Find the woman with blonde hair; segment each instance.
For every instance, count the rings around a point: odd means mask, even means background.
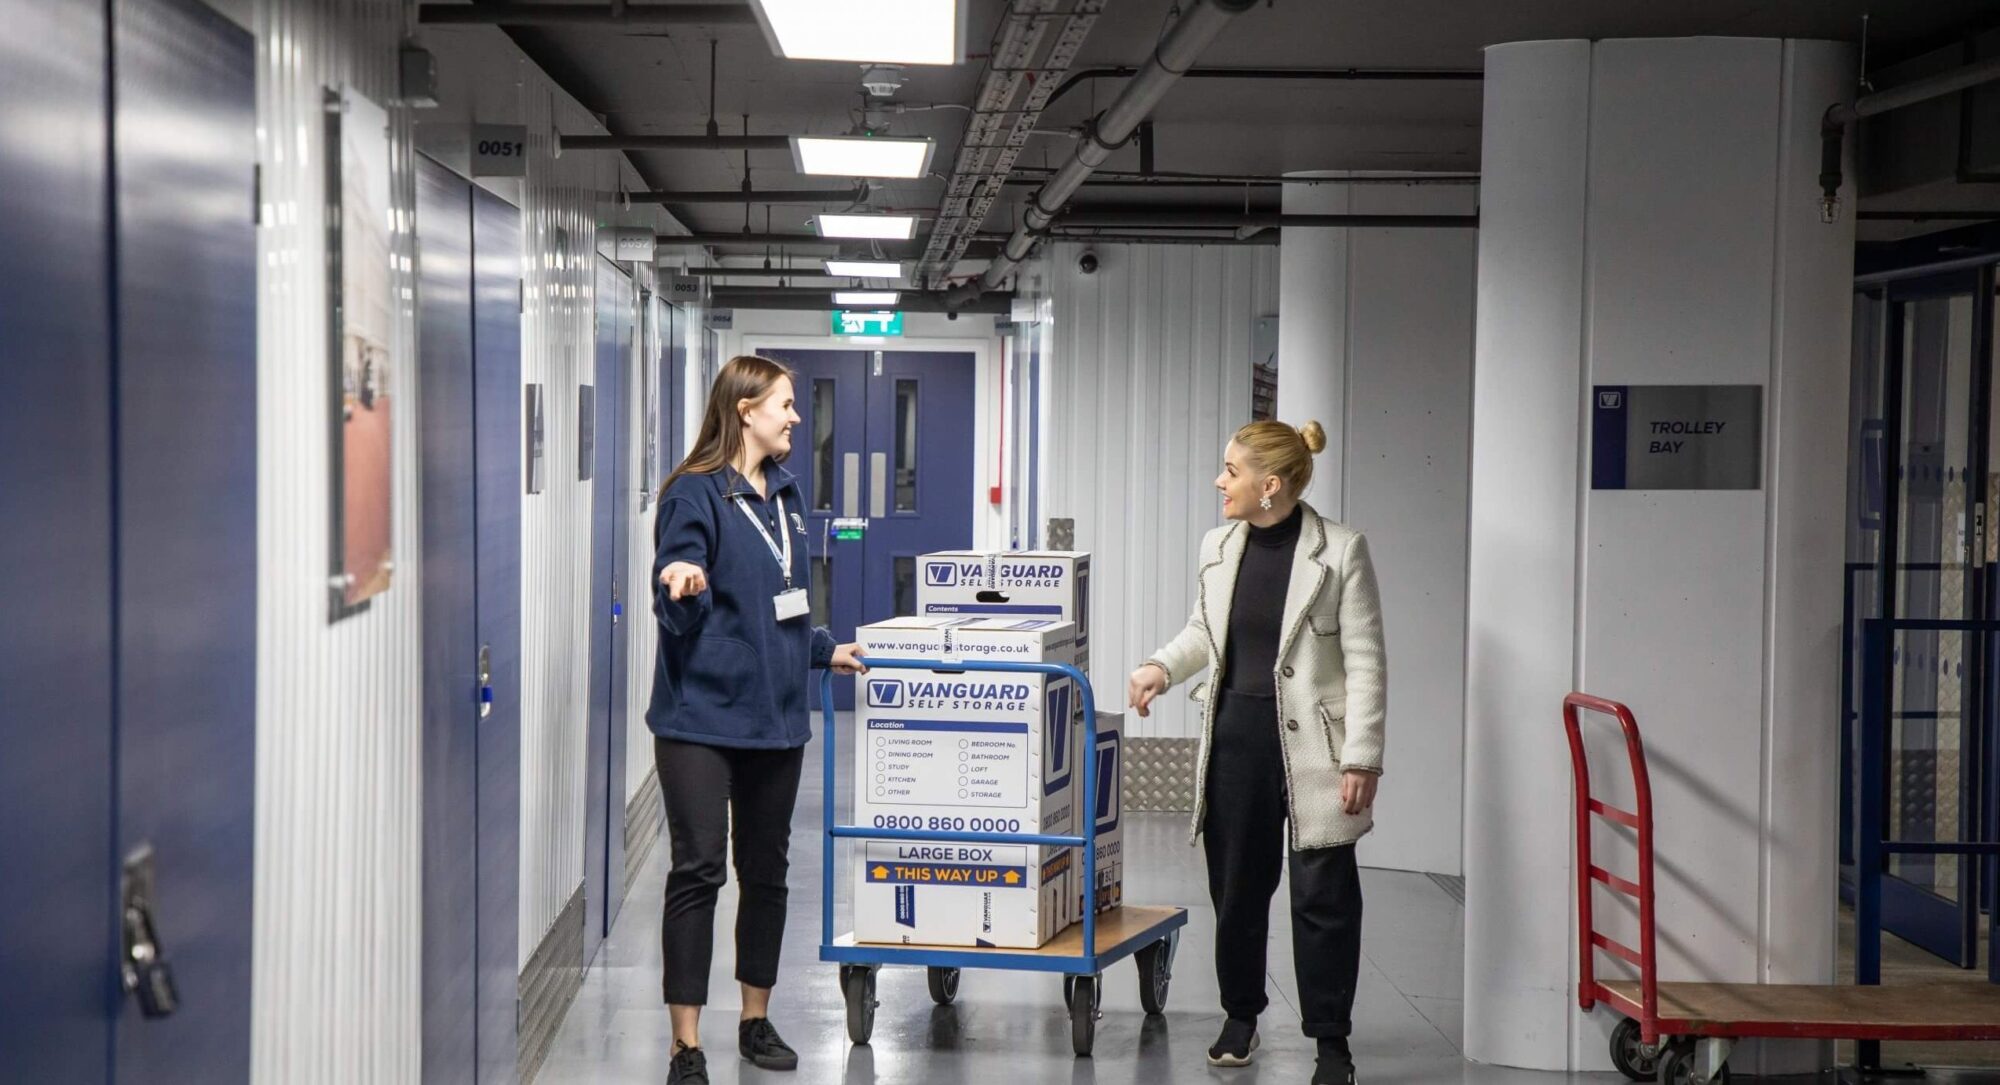
[[[662,926],[664,1000],[669,1005],[674,1044],[667,1085],[707,1085],[709,1078],[699,1032],[700,1011],[707,1000],[716,903],[733,842],[740,901],[735,932],[736,970],[744,1004],[737,1035],[741,1057],[764,1070],[795,1070],[798,1057],[767,1018],[786,923],[788,847],[810,725],[808,678],[815,667],[852,675],[866,669],[859,649],[810,624],[804,502],[795,476],[783,468],[798,423],[791,372],[771,359],[742,355],[725,364],[715,381],[695,447],[662,487],[655,523],[655,614],[660,636],[647,723],[653,734],[671,852]]]
[[[1211,896],[1217,915],[1216,968],[1226,1022],[1208,1057],[1217,1066],[1247,1066],[1258,1043],[1256,1020],[1267,1005],[1264,980],[1270,904],[1289,856],[1294,953],[1304,1030],[1319,1045],[1314,1085],[1351,1085],[1357,1080],[1348,1038],[1359,967],[1362,904],[1354,844],[1372,828],[1372,807],[1383,762],[1386,673],[1380,602],[1366,543],[1360,534],[1317,514],[1303,499],[1326,436],[1317,422],[1299,428],[1265,420],[1245,425],[1229,443],[1216,481],[1228,524],[1208,533],[1200,548],[1196,606],[1186,628],[1130,675],[1129,701],[1143,717],[1159,694],[1214,665],[1216,676],[1192,691],[1203,721],[1193,831],[1204,840]]]

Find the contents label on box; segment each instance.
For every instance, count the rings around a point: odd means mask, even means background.
[[[884,804],[997,807],[1021,809],[1028,805],[1029,731],[1027,724],[894,720],[868,720],[866,734],[868,785],[874,802]]]

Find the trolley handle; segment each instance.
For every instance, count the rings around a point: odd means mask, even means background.
[[[1097,734],[1094,695],[1088,678],[1076,667],[1063,663],[971,660],[930,660],[895,657],[866,657],[863,661],[869,670],[908,670],[1031,674],[1072,679],[1082,698],[1084,748],[1082,797],[1075,814],[1082,823],[1080,836],[1084,868],[1083,957],[1096,957],[1096,830]],[[823,670],[820,683],[825,749],[823,769],[823,879],[835,877],[834,843],[836,836],[915,839],[917,834],[884,832],[878,837],[853,831],[856,827],[840,825],[835,816],[837,727],[834,699],[833,670]],[[833,944],[833,897],[830,880],[822,889],[822,945]],[[1007,834],[942,833],[922,836],[966,842],[999,843],[1007,841]]]
[[[1600,949],[1639,967],[1642,998],[1642,1043],[1657,1041],[1657,978],[1653,822],[1653,806],[1644,747],[1634,715],[1625,704],[1575,691],[1564,698],[1563,715],[1573,766],[1579,937],[1579,1003],[1585,1011],[1592,1009],[1602,992],[1596,981],[1595,952]],[[1590,790],[1590,772],[1581,732],[1580,714],[1584,711],[1616,719],[1622,731],[1636,798],[1637,811],[1622,810],[1597,799]],[[1594,864],[1590,816],[1594,815],[1631,828],[1637,833],[1637,882],[1626,880]],[[1639,947],[1635,950],[1595,931],[1592,882],[1598,882],[1636,899],[1639,907]]]

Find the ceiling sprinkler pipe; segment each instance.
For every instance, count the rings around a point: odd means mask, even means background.
[[[953,292],[954,299],[972,300],[983,291],[997,288],[1031,251],[1037,235],[1044,231],[1086,178],[1131,137],[1138,126],[1234,16],[1254,5],[1259,0],[1192,0],[1182,16],[1163,36],[1152,56],[1105,111],[1096,118],[1076,144],[1071,157],[1031,199],[1022,222],[981,278]]]

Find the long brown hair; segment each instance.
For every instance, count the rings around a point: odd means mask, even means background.
[[[795,379],[791,369],[776,361],[756,354],[733,357],[719,372],[710,391],[706,411],[694,445],[689,454],[668,477],[659,491],[662,499],[675,480],[686,474],[713,474],[733,464],[742,453],[744,446],[742,417],[738,412],[741,401],[757,402],[767,397],[779,379]]]

